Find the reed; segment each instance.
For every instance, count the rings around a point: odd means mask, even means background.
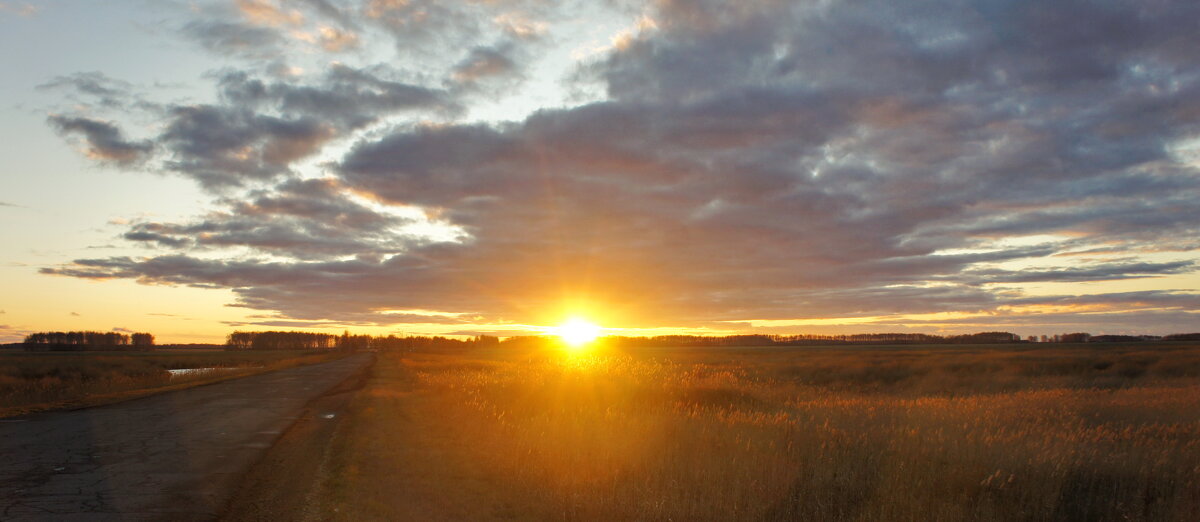
[[[438,519],[618,520],[942,520],[1009,521],[1191,520],[1200,510],[1200,388],[1195,347],[1142,348],[942,349],[659,350],[598,353],[575,357],[554,353],[477,352],[469,355],[419,353],[381,358],[370,383],[355,401],[346,427],[335,442],[334,462],[321,495],[325,517],[339,520]]]

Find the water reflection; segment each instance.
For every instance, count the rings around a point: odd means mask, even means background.
[[[250,368],[236,368],[214,367],[210,367],[206,368],[197,368],[175,369],[167,370],[171,377],[184,376],[192,376],[220,372],[224,372],[244,370],[248,370]]]

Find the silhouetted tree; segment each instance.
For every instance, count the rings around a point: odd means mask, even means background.
[[[1060,337],[1062,343],[1081,343],[1088,342],[1089,338],[1091,337],[1090,334],[1081,332],[1074,333],[1064,334]]]
[[[127,349],[130,343],[130,337],[116,332],[72,331],[74,332],[43,332],[31,334],[26,337],[23,344],[27,350],[45,350],[70,351]]]
[[[151,350],[154,345],[154,336],[149,333],[135,333],[130,336],[130,341],[133,348],[140,350]]]

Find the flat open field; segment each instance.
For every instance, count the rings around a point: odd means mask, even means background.
[[[102,352],[22,352],[0,352],[0,417],[45,410],[102,404],[162,391],[190,386],[275,369],[324,361],[344,355],[340,353],[316,353],[304,351],[270,351],[248,352],[211,351]],[[236,368],[242,371],[225,371],[172,376],[167,370],[188,368]]]
[[[231,497],[242,489],[242,478],[284,432],[296,424],[329,422],[325,415],[317,415],[309,407],[369,365],[371,355],[357,354],[326,363],[295,367],[100,407],[45,413],[0,421],[0,506],[0,518],[6,522],[131,521],[209,522],[217,518]],[[274,482],[293,480],[290,475],[275,475]],[[260,520],[287,520],[291,518],[267,517]]]
[[[573,355],[550,351],[384,354],[334,437],[324,479],[316,495],[316,518],[330,520],[951,520],[1012,521],[1193,520],[1200,507],[1200,349],[1195,344],[1143,344],[719,349],[658,349]]]

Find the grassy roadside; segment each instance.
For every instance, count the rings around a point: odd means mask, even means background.
[[[404,358],[388,354],[379,357],[364,388],[352,400],[331,443],[320,483],[310,500],[311,520],[354,521],[414,520],[433,521],[471,520],[543,520],[547,513],[529,509],[506,483],[507,477],[492,475],[474,460],[471,418],[460,416],[462,410],[446,408],[445,397],[421,388],[417,374]]]
[[[250,353],[214,351],[201,353],[127,352],[91,353],[16,353],[0,354],[0,418],[53,410],[82,408],[120,402],[155,394],[223,381],[290,367],[324,362],[346,356],[342,353],[316,353],[300,351]],[[237,370],[171,376],[166,370],[185,368],[226,368]]]
[[[657,351],[651,356],[614,353],[576,357],[531,353],[414,354],[381,356],[365,388],[353,399],[330,447],[323,478],[309,505],[318,520],[883,520],[1185,521],[1200,509],[1200,389],[1196,380],[1197,348],[1156,349],[1066,349],[1053,351],[939,350],[772,351]]]

